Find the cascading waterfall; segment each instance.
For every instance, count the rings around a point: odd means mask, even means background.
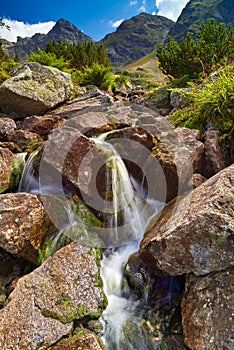
[[[101,265],[101,274],[105,294],[108,300],[108,305],[103,313],[101,321],[103,325],[103,340],[107,350],[121,350],[136,349],[133,340],[129,340],[128,346],[125,343],[123,328],[130,322],[133,326],[138,334],[141,334],[142,342],[137,349],[145,350],[153,349],[145,339],[140,327],[141,323],[137,313],[138,307],[142,301],[132,299],[128,290],[128,286],[123,276],[124,268],[130,256],[138,251],[140,242],[149,221],[151,217],[157,213],[164,205],[160,202],[147,198],[141,186],[138,187],[137,182],[130,177],[124,162],[112,144],[104,141],[103,138],[94,140],[99,146],[105,150],[108,156],[107,165],[107,173],[106,180],[107,192],[111,192],[111,199],[104,201],[104,205],[103,212],[106,213],[106,224],[104,230],[109,232],[106,236],[105,248]],[[52,185],[41,187],[33,172],[33,161],[37,154],[36,152],[30,156],[25,167],[19,188],[19,191],[24,191],[35,193],[57,194]],[[63,234],[70,239],[79,240],[79,234],[77,234],[76,229],[80,224],[76,226],[76,218],[72,214],[71,207],[65,202],[64,207],[68,214],[68,219],[67,226],[59,232],[56,238],[50,242],[55,246]],[[56,247],[52,247],[50,253],[54,251]],[[85,231],[85,223],[83,227]]]
[[[111,184],[107,182],[107,186],[111,186],[112,194],[112,206],[113,214],[110,219],[110,227],[114,228],[115,232],[112,243],[113,249],[107,249],[101,262],[101,274],[105,294],[108,300],[108,305],[103,314],[102,318],[104,325],[104,334],[103,338],[106,348],[113,350],[134,349],[125,344],[124,339],[123,328],[128,320],[133,320],[136,316],[135,311],[140,301],[134,301],[129,297],[128,288],[123,278],[123,270],[130,256],[138,251],[140,242],[150,218],[162,208],[162,203],[155,200],[145,199],[142,188],[137,186],[136,181],[130,177],[124,162],[113,146],[109,143],[98,140],[98,142],[102,148],[109,150],[108,166],[110,169],[110,176]],[[120,224],[117,218],[121,210],[123,218]]]

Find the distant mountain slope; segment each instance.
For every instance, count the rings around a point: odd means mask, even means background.
[[[194,0],[190,0],[185,7],[182,12],[174,26],[170,30],[168,35],[172,36],[175,40],[179,41],[182,37],[186,37],[187,33],[190,32],[196,33],[199,28],[201,23],[211,17],[215,18],[217,23],[224,22],[227,26],[230,22],[234,28],[234,0],[202,0],[198,1]]]
[[[123,21],[115,32],[107,35],[101,41],[104,45],[108,53],[110,60],[114,63],[122,64],[128,62],[133,62],[150,53],[156,48],[158,43],[163,43],[170,29],[174,23],[173,21],[161,16],[158,16],[142,13],[128,20]]]
[[[13,56],[17,53],[21,61],[25,59],[27,54],[28,54],[32,51],[36,51],[40,48],[44,49],[49,40],[53,40],[57,41],[62,40],[70,42],[77,42],[94,41],[90,37],[81,32],[78,28],[68,21],[63,19],[58,20],[55,25],[47,34],[36,34],[29,38],[24,38],[18,37],[17,42],[13,45],[7,47],[8,53]]]

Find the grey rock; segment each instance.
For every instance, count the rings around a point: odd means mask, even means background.
[[[14,118],[21,118],[35,114],[42,114],[49,109],[69,99],[73,89],[73,86],[70,74],[62,72],[55,68],[41,65],[38,63],[34,62],[22,65],[12,72],[12,77],[3,82],[0,86],[0,100],[1,112],[11,115]]]

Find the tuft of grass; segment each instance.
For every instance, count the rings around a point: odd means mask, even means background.
[[[177,126],[181,127],[185,127],[198,129],[203,132],[209,127],[212,127],[220,131],[223,137],[228,136],[234,133],[234,64],[230,64],[221,70],[212,75],[204,82],[198,86],[193,85],[192,91],[188,91],[186,95],[189,103],[189,106],[175,112],[171,117],[172,122]]]

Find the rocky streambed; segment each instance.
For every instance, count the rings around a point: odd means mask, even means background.
[[[107,213],[99,203],[113,203],[113,187],[109,185],[110,163],[110,154],[94,141],[97,136],[105,134],[105,139],[117,150],[127,169],[134,191],[138,194],[145,209],[145,200],[167,204],[153,216],[144,230],[139,249],[122,263],[120,287],[122,297],[135,306],[133,315],[124,322],[122,327],[123,341],[109,348],[114,349],[143,349],[143,344],[148,344],[147,349],[169,349],[216,350],[233,348],[233,289],[234,186],[233,144],[221,141],[216,130],[208,129],[203,136],[199,131],[182,128],[173,128],[167,114],[180,103],[169,93],[167,110],[163,110],[157,99],[145,101],[141,94],[133,98],[111,96],[93,87],[87,87],[75,98],[67,101],[71,87],[68,76],[63,76],[53,84],[45,84],[42,89],[49,89],[51,94],[39,93],[39,83],[36,97],[31,92],[28,96],[23,81],[45,81],[45,71],[30,65],[15,74],[14,81],[0,86],[1,111],[0,120],[0,348],[4,350],[53,349],[109,349],[103,340],[103,324],[102,315],[107,306],[107,299],[100,274],[101,263],[110,253],[119,252],[119,247],[109,247],[108,235],[111,228]],[[123,208],[118,208],[116,225],[121,227],[123,220]],[[58,92],[54,101],[50,86],[55,86]],[[115,311],[116,323],[121,314]],[[22,171],[28,159],[27,172]],[[44,108],[38,114],[38,104]],[[53,70],[48,79],[52,81]],[[46,101],[38,103],[41,98]]]

